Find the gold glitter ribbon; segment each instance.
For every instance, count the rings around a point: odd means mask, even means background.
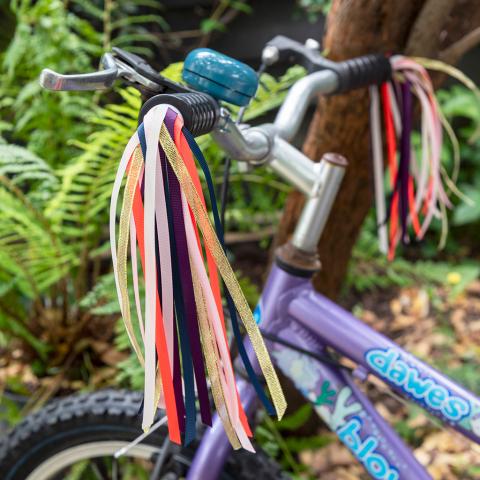
[[[133,202],[136,186],[139,180],[143,164],[143,157],[140,150],[140,146],[137,146],[133,153],[125,187],[119,223],[119,230],[117,260],[117,265],[122,304],[122,308],[124,323],[130,340],[141,365],[144,367],[144,359],[142,351],[138,343],[132,324],[128,291],[127,262],[127,255],[129,239],[129,224],[132,213]]]
[[[207,308],[199,278],[192,261],[190,261],[194,294],[198,317],[201,341],[207,369],[208,376],[210,380],[212,394],[217,412],[221,420],[228,438],[232,446],[236,450],[242,448],[233,427],[226,404],[220,376],[221,374],[221,367],[218,350],[208,318]]]
[[[162,395],[163,391],[163,387],[160,369],[157,369],[156,377],[155,392],[154,403],[157,407],[161,408],[165,408],[164,402],[164,396]]]
[[[165,126],[162,125],[159,138],[168,160],[177,177],[197,223],[204,238],[205,244],[210,251],[217,265],[219,271],[230,293],[250,339],[269,390],[279,419],[281,419],[286,409],[287,404],[280,384],[259,329],[254,319],[248,304],[211,224],[208,216],[186,167],[178,151]]]

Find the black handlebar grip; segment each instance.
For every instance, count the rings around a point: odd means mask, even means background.
[[[219,106],[215,99],[207,94],[195,92],[195,93],[160,94],[152,97],[145,102],[140,110],[138,123],[140,124],[148,111],[154,106],[162,104],[169,104],[179,110],[184,120],[184,124],[193,136],[199,136],[208,133],[213,130],[219,117]]]
[[[338,77],[338,87],[334,93],[340,93],[349,91],[357,88],[366,87],[372,85],[378,85],[390,79],[392,72],[389,59],[383,55],[372,54],[340,62],[335,62],[322,56],[320,52],[314,49],[313,50],[302,44],[287,37],[279,35],[270,40],[266,45],[275,48],[277,53],[277,62],[282,62],[291,65],[296,63],[304,66],[309,73],[325,70],[330,70],[336,73]]]
[[[340,93],[372,85],[378,85],[390,79],[392,74],[391,64],[389,58],[379,54],[372,54],[363,56],[340,62],[334,64],[334,71],[337,72],[339,85],[335,93]]]

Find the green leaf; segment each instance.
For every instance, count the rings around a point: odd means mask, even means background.
[[[252,7],[245,2],[243,1],[232,1],[231,3],[230,1],[230,6],[234,9],[247,14],[251,14],[253,11]]]
[[[0,330],[7,332],[13,336],[18,338],[22,338],[28,344],[35,349],[40,356],[45,359],[47,354],[49,350],[49,346],[47,345],[30,332],[27,327],[16,319],[5,315],[0,312]]]
[[[279,431],[294,431],[307,423],[311,416],[313,410],[311,404],[305,404],[300,407],[297,411],[290,415],[283,418],[283,419],[276,423],[276,426]]]
[[[480,191],[479,186],[471,186],[465,185],[461,187],[461,190],[467,197],[473,201],[473,206],[463,202],[456,207],[453,216],[453,221],[454,225],[465,225],[470,223],[477,222],[480,218]]]
[[[222,32],[226,31],[226,29],[225,25],[221,22],[215,19],[211,18],[208,18],[201,21],[200,26],[201,31],[206,34],[210,33],[214,31],[218,31]]]
[[[316,436],[304,437],[289,437],[285,439],[285,441],[290,451],[294,453],[299,453],[303,452],[307,450],[317,450],[323,448],[328,445],[335,441],[335,435],[314,435]]]

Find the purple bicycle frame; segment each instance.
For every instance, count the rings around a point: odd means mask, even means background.
[[[397,392],[407,397],[476,443],[480,443],[480,399],[439,372],[407,352],[383,335],[370,328],[348,312],[313,290],[309,279],[291,275],[274,264],[255,314],[262,330],[273,333],[305,350],[321,354],[328,345],[357,364],[357,376],[365,378],[370,373],[380,378]],[[312,404],[317,412],[374,479],[395,480],[399,479],[418,480],[431,478],[423,466],[416,460],[411,451],[392,428],[379,414],[368,399],[345,370],[318,361],[297,351],[277,343],[269,342],[268,347],[274,362]],[[232,450],[219,419],[215,417],[213,427],[206,431],[188,474],[187,480],[214,480],[219,477],[226,461]],[[243,379],[238,379],[241,398],[248,412],[252,414],[256,406],[256,395],[252,386]],[[254,360],[250,349],[250,357]]]

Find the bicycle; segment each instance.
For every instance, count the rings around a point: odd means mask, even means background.
[[[233,71],[247,68],[238,61],[221,56],[224,70],[223,85],[193,78],[188,87],[166,80],[140,58],[117,49],[103,57],[104,70],[92,74],[64,76],[51,71],[43,72],[42,85],[55,90],[109,88],[118,77],[140,90],[148,98],[139,114],[140,121],[154,105],[169,103],[180,111],[189,130],[195,135],[210,132],[228,155],[253,166],[267,164],[306,196],[305,206],[290,242],[279,248],[255,314],[276,365],[290,379],[373,478],[386,480],[431,478],[397,434],[375,409],[355,381],[365,381],[370,374],[378,377],[394,391],[408,398],[450,427],[480,444],[480,399],[470,392],[399,346],[314,290],[309,280],[320,267],[315,250],[348,164],[340,155],[326,154],[317,165],[289,143],[299,129],[311,99],[318,94],[333,94],[384,82],[391,74],[389,59],[383,56],[369,56],[338,63],[326,61],[317,50],[284,37],[275,37],[263,50],[263,61],[268,65],[283,61],[303,64],[310,73],[291,88],[273,123],[253,127],[236,125],[227,110],[219,105],[219,98],[241,105],[249,94],[235,89]],[[282,478],[282,470],[261,451],[254,455],[241,451],[233,454],[219,418],[215,417],[212,428],[205,430],[199,442],[184,449],[169,442],[165,425],[160,421],[153,432],[140,443],[128,445],[141,432],[138,413],[142,400],[140,393],[107,391],[56,400],[40,411],[29,416],[1,441],[0,466],[6,480],[40,480],[65,477],[80,462],[89,462],[95,478],[119,478],[120,470],[135,479],[135,464],[148,465],[151,479],[170,479],[186,476],[187,480],[226,478]],[[248,414],[253,418],[256,408],[255,390],[239,369],[239,392]],[[122,464],[114,454],[128,447],[127,456],[136,460],[131,464]],[[355,363],[356,368],[347,368],[330,354],[332,350]],[[210,52],[210,60],[215,61],[221,54]]]

